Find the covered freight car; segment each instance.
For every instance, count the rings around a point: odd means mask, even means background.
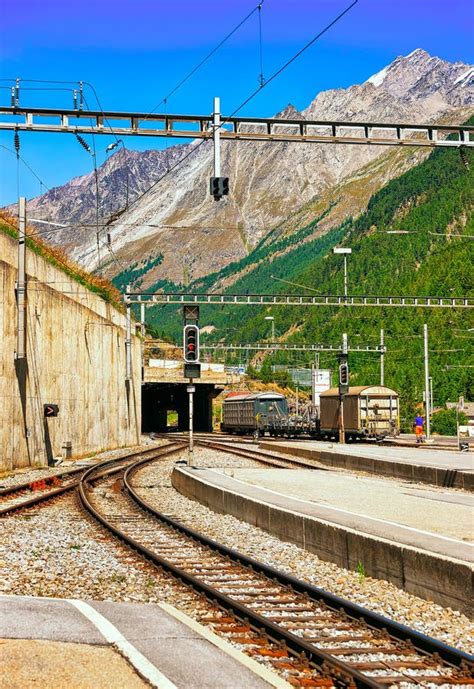
[[[386,386],[374,385],[376,386],[360,386],[350,387],[348,393],[344,396],[343,407],[343,424],[346,437],[359,438],[381,438],[391,435],[399,435],[399,394]],[[320,394],[320,409],[319,432],[320,436],[337,436],[339,429],[339,388],[332,388]]]
[[[225,432],[236,433],[263,433],[288,414],[288,403],[286,397],[278,393],[268,392],[261,393],[241,393],[229,395],[223,403],[221,430]]]

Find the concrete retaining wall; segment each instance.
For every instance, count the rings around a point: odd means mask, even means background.
[[[354,531],[348,528],[282,509],[221,488],[205,481],[197,474],[187,469],[175,468],[172,475],[172,484],[180,493],[205,505],[218,512],[231,515],[261,528],[284,541],[290,542],[318,555],[321,559],[333,562],[347,569],[355,570],[361,562],[367,575],[389,581],[415,595],[461,611],[470,616],[473,611],[473,571],[469,564]]]
[[[125,385],[125,317],[113,307],[27,248],[27,359],[15,361],[17,317],[15,290],[17,255],[17,242],[0,231],[0,470],[47,464],[50,457],[66,455],[65,443],[71,442],[71,457],[78,457],[103,449],[135,444],[139,439],[141,422],[140,395],[141,362],[139,341],[134,336],[132,347],[133,380],[131,385]],[[59,404],[59,417],[44,419],[43,408],[45,403]]]
[[[426,466],[387,460],[357,454],[351,455],[350,450],[346,453],[293,446],[289,443],[283,446],[273,442],[271,443],[261,442],[259,446],[264,449],[313,460],[330,467],[341,468],[353,471],[359,471],[384,476],[444,487],[455,487],[474,492],[474,474],[472,473],[437,467]]]

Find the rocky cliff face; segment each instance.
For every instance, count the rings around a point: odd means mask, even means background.
[[[388,150],[383,147],[320,144],[229,142],[222,143],[222,174],[230,177],[232,194],[216,203],[208,194],[208,180],[212,173],[212,144],[195,142],[186,146],[174,146],[164,151],[131,152],[123,150],[112,156],[99,170],[100,215],[105,218],[127,206],[127,177],[129,202],[141,195],[110,227],[111,247],[106,250],[104,230],[102,235],[101,269],[111,277],[121,271],[116,259],[127,265],[162,253],[164,259],[142,275],[141,284],[146,287],[163,278],[185,283],[244,256],[249,249],[292,214],[317,201],[345,180],[357,178],[357,172],[376,158],[386,156]],[[401,57],[360,85],[321,92],[301,114],[290,105],[278,115],[289,118],[363,120],[420,123],[446,118],[455,123],[463,121],[474,105],[474,69],[463,63],[449,63],[418,49],[405,57]],[[29,207],[32,215],[70,224],[83,223],[90,227],[59,230],[51,234],[51,239],[60,243],[88,268],[97,268],[98,257],[95,228],[96,214],[95,178],[88,174],[34,200]],[[186,160],[146,193],[147,189],[184,155]],[[380,180],[397,174],[397,166],[391,165]],[[413,165],[420,157],[412,155]]]

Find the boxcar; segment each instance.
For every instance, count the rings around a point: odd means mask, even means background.
[[[221,430],[225,432],[236,433],[263,433],[271,427],[277,420],[288,415],[288,403],[286,397],[278,393],[265,392],[263,393],[241,393],[229,395],[223,403]]]
[[[399,394],[392,389],[382,386],[356,386],[349,388],[349,392],[344,396],[343,409],[344,429],[347,437],[372,438],[381,438],[391,435],[399,435]],[[320,394],[320,411],[319,432],[321,436],[337,436],[339,429],[339,392],[337,388],[332,388]]]

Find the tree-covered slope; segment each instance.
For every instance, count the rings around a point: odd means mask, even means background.
[[[355,220],[349,219],[323,237],[304,243],[306,227],[293,236],[292,244],[282,252],[277,243],[270,247],[257,248],[246,260],[249,268],[228,290],[233,293],[312,293],[274,280],[273,275],[326,294],[341,294],[343,290],[342,259],[332,254],[332,246],[337,243],[352,247],[352,254],[349,258],[349,294],[461,296],[474,295],[473,262],[474,153],[469,150],[436,149],[426,160],[387,185],[372,197],[366,211]],[[323,343],[338,344],[344,331],[353,345],[378,344],[380,328],[384,328],[388,351],[385,360],[385,383],[401,392],[405,411],[423,398],[423,323],[429,326],[430,373],[433,377],[435,403],[443,404],[447,399],[456,400],[460,394],[474,400],[473,337],[474,318],[469,310],[393,308],[340,308],[274,307],[265,309],[244,307],[201,307],[201,325],[215,326],[208,338],[228,342],[254,342],[268,337],[269,329],[265,316],[274,315],[277,336],[286,342]],[[351,384],[376,383],[379,379],[379,363],[377,355],[355,355],[350,356]],[[225,276],[218,273],[210,276],[194,287],[195,291],[208,291],[217,280],[220,284]],[[336,360],[323,354],[319,365],[335,368]],[[273,362],[284,363],[286,355],[278,354],[273,357]],[[159,322],[166,323],[166,310],[160,310]],[[180,331],[175,325],[173,335]]]

